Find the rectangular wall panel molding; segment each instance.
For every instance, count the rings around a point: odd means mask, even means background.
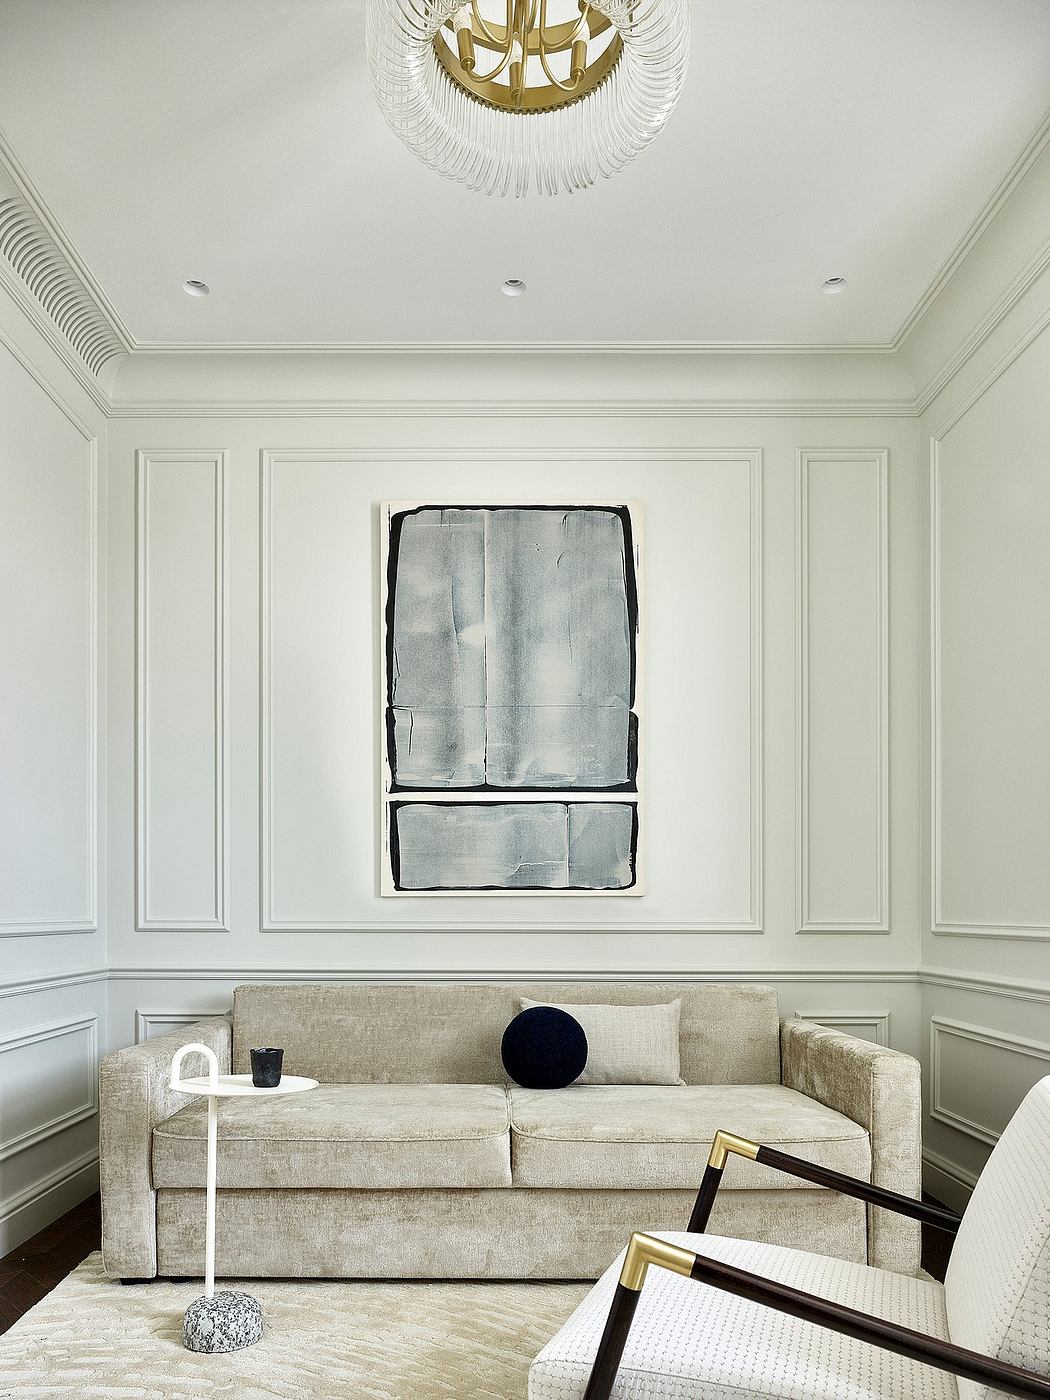
[[[0,568],[4,588],[21,597],[24,605],[7,611],[12,631],[0,626],[0,651],[5,669],[5,709],[13,729],[4,738],[5,759],[0,782],[8,798],[10,830],[0,830],[0,937],[93,932],[98,929],[99,669],[98,440],[37,368],[5,336],[2,343],[12,352],[0,367],[0,417],[12,427],[5,442],[12,463],[0,500],[0,515],[11,527]]]
[[[889,931],[888,452],[884,449],[799,449],[796,458],[796,798],[796,923],[798,933],[865,933]]]
[[[136,835],[135,868],[136,928],[143,931],[225,930],[227,926],[226,509],[227,452],[223,451],[138,451],[137,456],[136,617]]]
[[[992,387],[1009,383],[996,376],[930,444],[929,552],[930,568],[930,849],[931,927],[933,934],[985,938],[1050,940],[1050,915],[1043,906],[1017,909],[1017,896],[1038,874],[1045,888],[1045,804],[1042,797],[1045,754],[1035,755],[1018,737],[1029,729],[1033,704],[1043,733],[1048,685],[1042,647],[1035,640],[1045,628],[1045,587],[1029,570],[1046,568],[1045,560],[1031,560],[1026,573],[1018,556],[1033,540],[1021,532],[1026,518],[1036,522],[1046,507],[1027,489],[1020,471],[988,466],[987,491],[981,491],[981,462],[995,463],[994,449],[985,445],[986,429],[974,429],[974,454],[961,443],[952,456],[966,479],[955,473],[950,490],[946,463],[951,445],[945,441]],[[957,568],[946,585],[945,511],[957,535],[966,529],[968,544],[979,538],[989,551],[1012,536],[1015,546],[1001,545],[999,558],[970,559],[970,581]],[[966,884],[982,870],[985,908],[974,908],[975,890],[959,891],[958,871],[967,871]],[[988,816],[981,814],[978,799],[1002,812],[997,845],[987,840]],[[995,600],[995,621],[988,622],[991,600],[978,581],[993,569],[1001,596]],[[946,814],[957,822],[966,811],[977,813],[972,833],[946,831]],[[974,715],[995,719],[997,733],[974,737]],[[1007,862],[994,872],[999,888],[987,877],[990,852],[1006,852]],[[1045,468],[1036,445],[1028,464],[1035,489]],[[972,660],[965,683],[961,674],[962,628]],[[990,501],[1014,519],[988,520]],[[945,717],[960,727],[955,744]],[[959,599],[958,589],[973,585],[977,591]],[[1045,538],[1039,532],[1035,550],[1045,551]],[[988,644],[1004,651],[1002,657],[990,655]],[[969,795],[960,790],[960,783],[974,785]],[[1002,917],[992,917],[995,903],[1002,908]],[[1014,683],[1002,685],[1008,669]],[[994,792],[984,777],[992,774]]]
[[[156,1036],[169,1033],[207,1018],[209,1013],[203,1012],[171,1011],[150,1011],[137,1009],[135,1015],[135,1043],[140,1044]],[[309,975],[303,979],[309,981]]]
[[[1035,1082],[1050,1072],[1050,1045],[988,1028],[935,1016],[930,1020],[930,1113],[933,1118],[988,1146],[995,1144],[1020,1101]]]
[[[794,1013],[799,1018],[884,1046],[890,1046],[890,1014],[889,1010],[861,1012],[810,1011],[799,1010]]]
[[[470,930],[608,932],[762,932],[763,923],[763,810],[762,455],[760,449],[464,449],[262,450],[260,461],[260,927],[264,932]],[[380,662],[377,600],[380,596],[375,494],[360,484],[380,466],[395,480],[416,483],[398,495],[415,500],[424,475],[439,497],[462,500],[463,481],[495,463],[550,480],[561,465],[576,478],[596,478],[596,467],[676,472],[713,503],[702,522],[703,540],[691,550],[674,516],[663,516],[664,536],[714,580],[714,597],[687,641],[704,678],[718,672],[726,682],[713,699],[705,681],[702,703],[727,711],[725,733],[705,723],[690,740],[701,753],[699,820],[692,828],[692,852],[712,867],[697,874],[701,896],[649,914],[642,896],[630,913],[600,921],[567,914],[562,926],[550,914],[527,921],[519,915],[456,917],[418,912],[408,899],[388,914],[379,902],[381,807],[377,783],[382,737],[371,683]],[[333,650],[332,618],[353,618],[339,650]],[[671,557],[663,563],[665,597],[674,572]],[[546,483],[529,491],[538,499],[555,499]],[[697,601],[674,597],[673,604],[695,614]],[[360,644],[363,610],[369,618],[367,650]],[[368,765],[361,762],[361,733],[368,733]],[[308,694],[313,725],[301,721]],[[366,815],[360,788],[374,795]],[[328,814],[324,829],[316,826],[322,809]]]
[[[0,1162],[95,1115],[97,1111],[98,1017],[90,1015],[42,1025],[0,1036]]]

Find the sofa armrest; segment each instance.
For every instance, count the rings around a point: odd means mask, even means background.
[[[178,1048],[193,1041],[205,1044],[216,1053],[220,1073],[231,1072],[232,1019],[228,1016],[202,1021],[135,1046],[110,1053],[101,1061],[99,1104],[103,1263],[110,1277],[143,1279],[157,1276],[156,1199],[152,1175],[152,1136],[154,1127],[189,1103],[193,1096],[172,1091],[169,1086],[170,1063]],[[186,1077],[209,1072],[204,1055],[192,1054],[183,1062]]]
[[[865,1128],[869,1132],[872,1162],[872,1184],[917,1199],[921,1194],[921,1083],[919,1062],[913,1057],[810,1022],[790,1018],[781,1023],[782,1083],[832,1108]],[[921,1233],[918,1223],[873,1206],[868,1207],[868,1264],[913,1276],[920,1267]]]

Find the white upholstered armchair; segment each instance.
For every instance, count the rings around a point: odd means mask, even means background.
[[[716,1140],[688,1233],[637,1235],[534,1363],[529,1377],[529,1400],[834,1400],[989,1400],[1004,1395],[1050,1400],[1050,1081],[1049,1077],[1032,1088],[996,1146],[962,1220],[911,1199],[880,1192],[877,1203],[957,1232],[944,1284],[801,1251],[702,1234],[727,1154],[736,1153],[817,1180],[810,1165],[725,1133]],[[822,1184],[871,1200],[875,1187],[818,1169]]]

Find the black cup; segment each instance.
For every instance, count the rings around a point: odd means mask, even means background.
[[[250,1049],[253,1085],[258,1088],[274,1088],[279,1085],[282,1078],[283,1048],[270,1048]]]

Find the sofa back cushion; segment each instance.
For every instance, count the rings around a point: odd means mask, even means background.
[[[773,988],[750,984],[577,982],[509,984],[250,985],[238,987],[234,995],[233,1070],[248,1073],[251,1047],[283,1045],[285,1073],[311,1076],[327,1083],[504,1083],[499,1044],[506,1026],[519,1010],[522,997],[567,1006],[574,1003],[651,1004],[681,999],[681,1076],[689,1084],[780,1082],[779,1031],[776,994]]]

